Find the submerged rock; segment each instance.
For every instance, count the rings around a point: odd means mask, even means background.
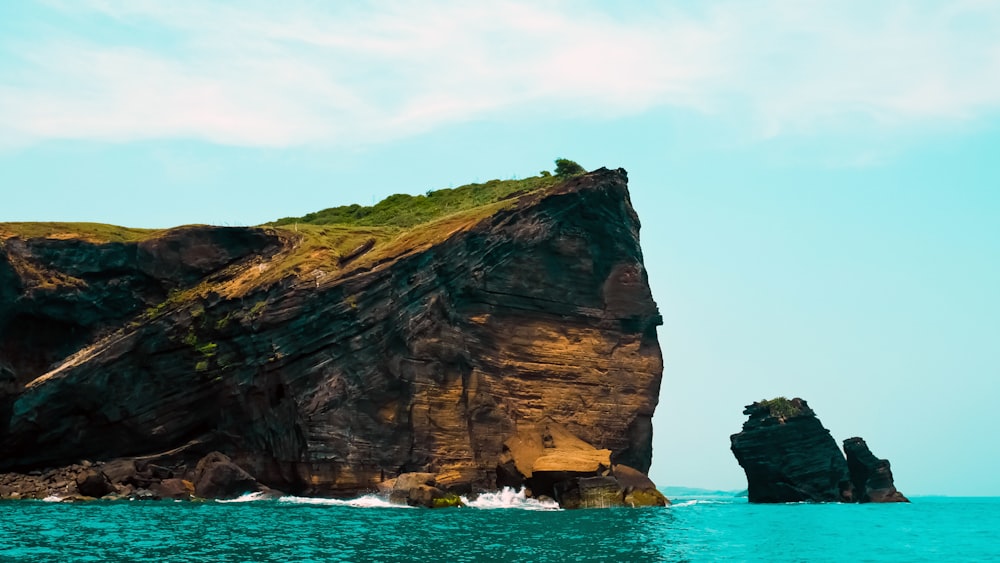
[[[665,506],[672,503],[658,490],[653,482],[646,474],[628,466],[618,464],[613,467],[613,474],[623,489],[625,505],[634,507],[653,506]]]
[[[390,501],[395,503],[428,508],[443,508],[464,506],[460,497],[455,493],[439,488],[434,474],[428,473],[405,473],[394,479],[389,497]]]
[[[594,476],[590,477],[574,477],[554,483],[555,497],[562,508],[572,509],[581,508],[603,508],[624,506],[624,491],[617,479],[611,476]]]

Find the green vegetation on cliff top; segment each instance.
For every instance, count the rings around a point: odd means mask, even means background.
[[[147,310],[147,316],[156,317],[170,308],[211,292],[232,297],[241,296],[290,276],[319,285],[337,279],[351,271],[364,270],[441,242],[455,233],[472,228],[483,219],[516,202],[520,196],[556,186],[569,177],[583,173],[584,169],[573,161],[556,159],[556,175],[544,171],[538,176],[523,179],[497,180],[428,192],[422,195],[395,194],[372,206],[351,205],[327,209],[296,218],[285,218],[263,225],[284,242],[282,250],[252,267],[244,263],[237,263],[191,287],[174,292],[162,303]],[[10,237],[33,238],[78,239],[93,243],[136,242],[154,238],[165,230],[136,229],[95,223],[54,223],[0,223],[0,243]],[[78,281],[64,280],[62,274],[21,260],[21,269],[50,284],[65,284]]]
[[[265,284],[290,274],[315,280],[319,284],[334,271],[368,267],[443,241],[454,233],[470,228],[480,221],[516,201],[520,196],[557,186],[567,178],[586,172],[577,163],[564,159],[557,159],[556,176],[544,170],[540,175],[523,179],[495,180],[428,192],[422,195],[395,194],[372,206],[353,205],[330,208],[300,217],[283,218],[266,225],[278,229],[295,241],[294,247],[256,280],[255,285]]]
[[[429,191],[423,195],[395,194],[372,206],[350,205],[325,209],[299,217],[283,218],[268,224],[274,226],[285,226],[299,224],[326,225],[334,224],[375,227],[379,226],[407,228],[432,221],[437,218],[509,199],[557,184],[562,177],[547,174],[518,180],[492,180],[482,184],[469,184],[457,188]]]
[[[151,238],[161,231],[153,229],[139,229],[99,223],[73,222],[9,222],[0,224],[0,240],[16,236],[26,238],[80,239],[96,243],[119,242],[137,242]]]
[[[556,159],[555,176],[546,171],[537,176],[522,179],[498,180],[464,185],[457,188],[428,191],[423,195],[395,194],[372,206],[351,205],[330,208],[297,217],[287,217],[262,225],[272,227],[291,227],[296,231],[303,226],[342,226],[333,233],[328,230],[313,233],[323,235],[330,233],[339,241],[333,245],[340,247],[355,239],[345,227],[367,227],[358,233],[383,240],[420,225],[431,223],[448,216],[480,208],[484,211],[496,211],[492,204],[515,199],[522,195],[556,185],[566,178],[586,172],[579,164],[567,159]],[[116,242],[136,242],[152,238],[164,230],[131,228],[97,223],[37,222],[0,222],[0,240],[12,237],[33,238],[80,239],[95,243]],[[308,234],[311,230],[307,227],[302,230]]]

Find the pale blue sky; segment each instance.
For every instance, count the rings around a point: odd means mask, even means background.
[[[537,173],[562,156],[588,167],[625,167],[640,218],[647,269],[666,324],[659,331],[666,363],[656,427],[653,478],[660,484],[742,489],[746,482],[729,449],[728,435],[740,429],[743,404],[774,395],[806,397],[838,440],[861,434],[877,455],[891,459],[899,488],[909,494],[1000,494],[1000,411],[994,405],[1000,390],[1000,16],[997,2],[586,2],[377,2],[372,3],[50,0],[0,3],[0,220],[100,221],[146,228],[190,223],[252,224],[347,203],[369,204],[383,196]]]

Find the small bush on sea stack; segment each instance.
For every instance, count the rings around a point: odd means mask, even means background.
[[[802,410],[799,405],[783,396],[768,400],[761,400],[759,404],[769,409],[771,415],[780,419],[787,419],[801,414]]]

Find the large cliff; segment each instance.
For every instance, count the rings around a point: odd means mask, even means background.
[[[189,227],[153,232],[68,225],[0,225],[0,452],[0,471],[27,471],[91,460],[140,457],[186,464],[212,450],[224,452],[266,484],[291,492],[331,495],[356,494],[404,472],[429,472],[452,487],[494,488],[507,441],[543,422],[556,424],[598,449],[610,450],[610,461],[647,471],[651,461],[651,418],[658,399],[662,366],[655,328],[662,321],[650,293],[639,244],[639,221],[629,201],[625,171],[601,169],[588,174],[542,182],[540,187],[402,229],[304,225],[258,228]]]

